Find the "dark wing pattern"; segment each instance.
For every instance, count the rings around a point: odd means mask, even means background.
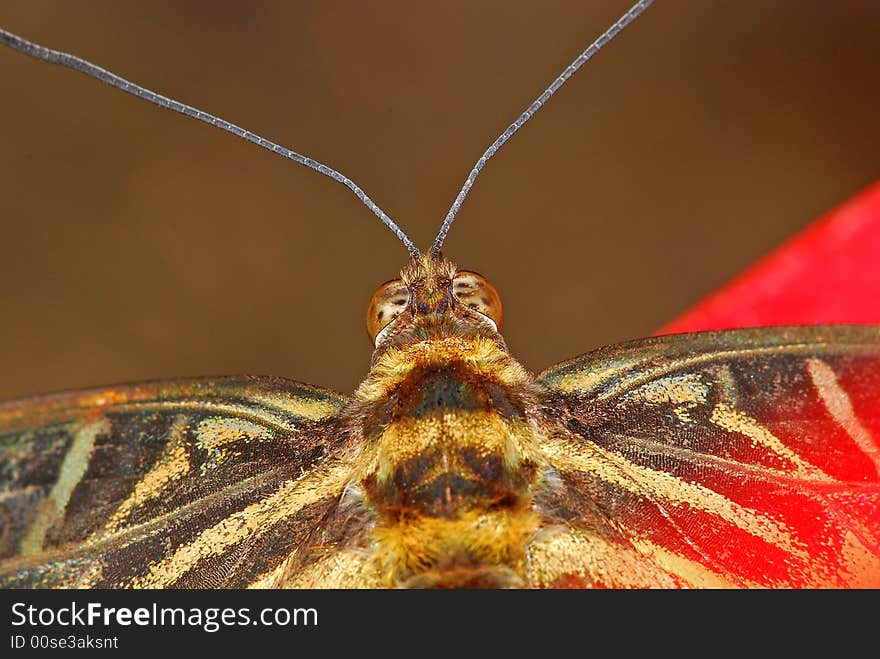
[[[551,368],[538,377],[551,390],[545,408],[544,452],[561,481],[556,493],[541,503],[567,531],[536,541],[531,554],[537,583],[544,585],[598,586],[880,587],[880,328],[874,326],[768,328],[665,336],[605,348]]]
[[[4,587],[240,587],[257,584],[305,541],[315,521],[334,503],[341,489],[340,470],[321,458],[332,451],[338,414],[348,401],[336,393],[276,378],[232,377],[134,385],[47,396],[0,406],[0,584]]]

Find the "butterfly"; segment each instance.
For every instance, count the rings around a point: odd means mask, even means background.
[[[0,405],[0,520],[0,583],[5,587],[229,587],[826,587],[880,586],[880,327],[850,326],[767,328],[665,336],[609,346],[532,375],[511,355],[500,332],[503,318],[499,293],[485,277],[455,265],[439,251],[450,223],[479,169],[474,170],[429,253],[421,254],[403,234],[411,258],[398,278],[380,286],[368,305],[367,328],[375,347],[368,374],[352,396],[278,378],[239,377],[147,383],[42,397]],[[626,15],[634,19],[649,3],[641,2]],[[370,208],[401,237],[391,219]]]

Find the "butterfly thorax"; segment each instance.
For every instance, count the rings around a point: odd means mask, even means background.
[[[528,411],[531,376],[494,342],[486,338],[453,336],[386,350],[357,394],[363,406],[361,429],[364,447],[359,480],[367,504],[376,511],[376,533],[385,579],[396,585],[411,580],[424,585],[461,585],[462,581],[484,586],[510,582],[538,523],[531,509],[531,497],[540,473]]]

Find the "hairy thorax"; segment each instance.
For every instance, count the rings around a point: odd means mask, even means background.
[[[362,449],[358,462],[359,481],[365,504],[375,512],[374,556],[382,581],[389,585],[450,587],[466,585],[481,587],[516,585],[521,579],[526,546],[539,524],[530,504],[540,473],[533,427],[528,418],[530,375],[492,340],[480,337],[449,337],[438,340],[420,342],[385,351],[358,392]]]

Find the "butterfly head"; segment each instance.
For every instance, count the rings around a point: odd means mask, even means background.
[[[502,308],[500,298],[494,286],[483,276],[471,271],[458,270],[455,264],[441,256],[423,256],[414,259],[402,270],[400,278],[383,283],[372,296],[367,311],[367,331],[378,353],[388,347],[450,335],[484,335],[495,339],[503,348],[503,341],[499,334],[502,318]]]

